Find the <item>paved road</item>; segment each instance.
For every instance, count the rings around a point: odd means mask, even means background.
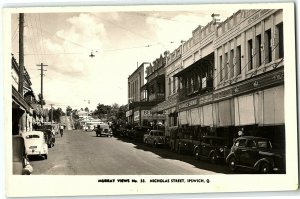
[[[154,148],[140,144],[136,144],[115,138],[100,137],[96,137],[94,132],[84,132],[80,130],[65,131],[63,137],[56,136],[56,145],[49,149],[48,160],[36,159],[32,159],[31,163],[34,169],[33,175],[45,174],[46,175],[139,175],[174,175],[189,174],[193,175],[198,174],[216,174],[229,173],[229,169],[224,165],[213,165],[208,162],[195,160],[190,156],[177,154],[163,148]]]

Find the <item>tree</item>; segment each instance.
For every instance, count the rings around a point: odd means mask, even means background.
[[[116,117],[119,121],[120,120],[126,121],[126,116],[127,106],[125,105],[121,105],[123,106],[120,106],[116,115]]]
[[[49,118],[51,118],[51,112],[52,110],[53,112],[53,121],[58,122],[60,122],[60,116],[65,115],[65,114],[62,110],[61,108],[54,109],[54,108],[51,110],[50,110],[48,114]]]
[[[97,106],[96,110],[94,111],[94,115],[95,115],[99,118],[106,118],[107,120],[107,116],[110,112],[112,108],[111,106],[102,104],[99,103]]]
[[[66,111],[67,116],[70,116],[72,111],[72,108],[69,106],[67,106]]]
[[[89,108],[87,106],[84,110],[89,113]]]

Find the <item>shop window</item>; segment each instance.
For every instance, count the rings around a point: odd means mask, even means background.
[[[276,29],[278,36],[277,35],[278,39],[278,45],[279,53],[278,58],[283,58],[284,56],[284,42],[283,38],[284,40],[283,35],[283,23],[279,23],[281,24],[276,25]]]
[[[253,68],[253,58],[252,60],[253,56],[253,48],[252,39],[248,40],[248,70],[252,70]]]
[[[237,46],[236,53],[236,75],[240,75],[241,73],[241,46],[239,46],[241,45]]]
[[[220,75],[220,83],[223,79],[223,67],[222,60],[223,62],[222,57],[223,56],[219,56],[219,61]]]
[[[173,77],[173,93],[177,92],[176,91],[176,79],[177,78]]]
[[[224,62],[224,79],[227,80],[228,78],[228,53],[225,53]]]
[[[261,35],[257,35],[256,38],[256,50],[257,48],[256,55],[256,67],[258,67],[262,65],[262,53],[261,46],[262,44]]]
[[[171,78],[169,78],[169,84],[168,82],[169,92],[169,96],[171,93]]]
[[[230,74],[230,78],[234,77],[234,69],[233,64],[234,50],[233,49],[231,50],[230,51],[229,66],[230,73],[228,74]]]
[[[272,61],[272,44],[271,29],[268,29],[265,33],[265,45],[266,43],[265,47],[266,45],[265,52],[265,57],[266,55],[265,59],[266,63],[268,63]]]

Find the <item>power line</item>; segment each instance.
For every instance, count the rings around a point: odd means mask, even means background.
[[[12,36],[12,40],[13,42],[16,37],[18,32],[17,29],[18,31],[18,29],[18,25],[14,31],[13,38]]]
[[[40,30],[41,40],[44,54],[45,52],[46,54],[45,50],[45,46],[43,38],[42,29],[41,21],[40,17],[40,13],[37,15],[39,16],[39,20]],[[46,60],[47,62],[47,57]]]
[[[195,23],[197,22],[189,21],[181,21],[177,20],[164,17],[160,16],[145,14],[146,13],[132,12],[124,12],[127,14],[133,14],[138,15],[144,17],[156,18],[164,20],[172,21],[172,22],[187,23]]]
[[[36,38],[33,29],[34,31],[32,20],[31,14],[30,16],[29,14],[27,15],[30,23],[30,26],[27,27],[32,28],[31,34],[31,38],[33,42],[31,43],[33,43],[33,47],[36,49],[34,49],[37,53],[38,51],[38,50]],[[42,58],[41,56],[37,56],[38,60],[40,60],[40,62],[42,62]]]
[[[35,22],[37,29],[36,27],[37,38],[40,42],[42,40],[38,37],[40,37],[39,32],[40,29],[38,28],[37,19],[37,15],[34,15],[34,18]],[[44,52],[42,50],[42,47],[40,43],[41,42],[37,43],[40,49],[40,52]],[[43,63],[44,62],[45,62],[44,56],[42,55],[41,55]]]

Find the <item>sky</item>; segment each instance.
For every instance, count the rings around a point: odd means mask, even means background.
[[[87,107],[91,110],[95,110],[98,103],[109,105],[116,103],[120,105],[127,105],[127,85],[128,76],[133,73],[137,66],[144,62],[152,62],[167,50],[171,52],[179,47],[181,40],[188,40],[192,35],[192,31],[200,25],[204,26],[212,20],[211,13],[220,13],[220,19],[224,20],[238,10],[201,10],[171,11],[99,12],[69,13],[25,13],[24,42],[24,64],[31,78],[32,88],[36,96],[40,93],[41,85],[40,72],[38,64],[42,63],[48,65],[45,72],[43,93],[46,103],[46,107],[53,103],[55,107],[65,108],[70,105],[74,110]],[[11,30],[12,42],[12,52],[18,62],[18,14],[13,14]],[[92,58],[89,56],[92,52],[96,56]]]

